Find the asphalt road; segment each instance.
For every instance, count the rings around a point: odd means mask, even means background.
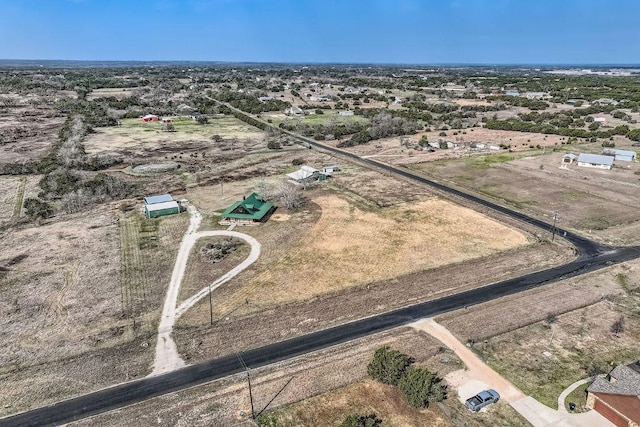
[[[410,306],[295,338],[243,352],[241,357],[249,368],[255,368],[271,364],[410,323],[422,318],[435,316],[450,311],[478,304],[497,298],[514,294],[559,280],[576,276],[639,257],[640,247],[628,247],[601,254],[591,259],[580,259],[564,265],[431,301]],[[41,408],[6,418],[0,419],[0,426],[48,426],[66,423],[96,414],[115,409],[238,373],[243,369],[239,359],[235,354],[187,367],[157,377],[149,377],[60,402],[55,405]]]
[[[249,368],[255,368],[271,364],[410,323],[422,318],[435,316],[445,312],[463,308],[538,287],[556,281],[576,276],[640,257],[640,247],[611,248],[600,245],[571,232],[559,229],[558,233],[576,246],[580,253],[579,258],[567,264],[430,301],[414,305],[247,351],[240,356]],[[126,406],[169,393],[181,390],[241,372],[243,368],[240,359],[236,354],[189,366],[166,374],[125,383],[45,407],[0,419],[0,426],[49,426],[62,424]],[[416,176],[402,169],[392,167],[370,159],[363,159],[353,154],[319,144],[312,140],[291,134],[296,138],[309,144],[381,168],[473,202],[546,230],[551,230],[552,225],[537,219],[422,177]]]

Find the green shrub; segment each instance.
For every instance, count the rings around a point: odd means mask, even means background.
[[[261,427],[278,427],[279,425],[277,418],[274,416],[266,414],[261,414],[263,415],[258,416],[256,420],[258,426]]]
[[[398,387],[402,391],[410,405],[417,408],[427,408],[431,402],[441,402],[446,396],[446,386],[441,383],[442,380],[426,369],[422,368],[411,367],[403,374],[398,383]]]
[[[373,360],[369,364],[367,368],[368,375],[372,378],[385,384],[393,385],[397,385],[400,379],[405,372],[413,363],[414,359],[396,350],[391,350],[387,345],[376,350]]]
[[[375,414],[363,415],[353,414],[346,417],[340,425],[340,427],[376,427],[382,425],[382,420],[378,418]]]
[[[53,207],[48,203],[36,198],[27,198],[24,202],[25,213],[28,217],[33,218],[46,218],[50,217],[53,213]]]

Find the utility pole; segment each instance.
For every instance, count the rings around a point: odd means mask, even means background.
[[[556,227],[558,212],[554,210],[553,215],[554,215],[553,220],[552,237],[552,241],[553,243],[554,239],[556,232]]]
[[[250,373],[249,369],[242,358],[240,354],[237,353],[237,356],[241,364],[245,370],[246,371],[249,390],[249,394],[251,406],[251,409],[252,419],[256,419],[252,393],[252,388],[250,380]]]
[[[213,315],[212,302],[211,285],[209,282],[208,286],[209,294],[210,316],[210,324],[212,327],[213,323]]]

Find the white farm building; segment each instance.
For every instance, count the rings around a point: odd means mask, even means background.
[[[612,156],[614,157],[616,161],[620,161],[635,162],[636,158],[636,152],[632,151],[615,149],[607,149],[602,152],[603,155]]]
[[[577,162],[578,166],[595,168],[611,170],[614,162],[614,157],[584,153],[581,153],[578,157]]]

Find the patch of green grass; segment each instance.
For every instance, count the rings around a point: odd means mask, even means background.
[[[514,383],[520,390],[552,408],[556,408],[558,397],[563,390],[574,382],[591,375],[595,371],[603,373],[620,363],[626,363],[630,360],[637,360],[640,356],[640,348],[628,347],[613,349],[603,352],[594,352],[589,349],[567,348],[565,354],[548,357],[541,355],[529,355],[530,357],[514,359],[508,355],[498,354],[490,345],[478,353],[486,360],[488,365]]]
[[[518,200],[505,196],[502,192],[497,189],[495,185],[489,184],[485,184],[475,188],[479,193],[490,197],[502,200],[508,204],[513,206],[518,209],[522,209],[529,205],[534,205],[538,202],[531,200]]]
[[[624,273],[617,273],[615,277],[617,282],[624,290],[628,292],[629,288],[629,276]]]
[[[542,150],[533,150],[535,151],[530,151],[514,153],[501,153],[472,156],[465,158],[466,165],[474,168],[485,169],[495,164],[504,163],[526,157],[530,157],[542,155]]]
[[[577,190],[571,189],[565,190],[562,194],[564,198],[571,200],[580,200],[584,199],[589,196],[587,193]]]
[[[591,383],[589,382],[582,385],[577,388],[568,395],[567,396],[564,403],[566,408],[568,412],[571,412],[569,408],[569,403],[576,403],[576,408],[574,412],[581,412],[581,408],[583,408],[586,403],[586,390]]]
[[[511,161],[516,159],[515,155],[509,154],[491,154],[493,155],[471,156],[466,158],[465,161],[466,165],[469,166],[479,168],[487,168],[494,164],[503,163]]]

